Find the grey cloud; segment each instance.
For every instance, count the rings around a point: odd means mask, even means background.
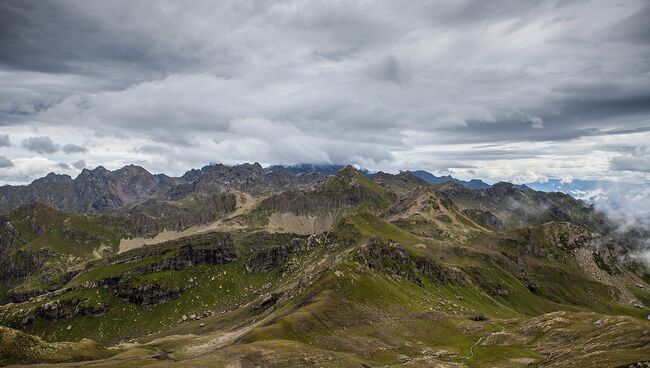
[[[58,162],[57,166],[62,169],[66,170],[70,170],[71,168],[72,167],[68,164],[63,162],[59,163]]]
[[[208,1],[198,2],[191,8],[175,2],[158,3],[155,7],[142,3],[115,0],[110,6],[98,3],[80,3],[66,0],[58,1],[9,0],[0,4],[0,47],[3,51],[0,62],[14,69],[59,73],[76,73],[90,75],[108,74],[119,79],[126,77],[142,80],[162,75],[182,68],[188,71],[206,65],[206,60],[197,56],[208,54],[222,63],[233,64],[238,61],[238,57],[225,41],[216,43],[215,32],[233,25],[226,22],[216,22],[210,25],[210,29],[203,29],[194,20],[200,17],[225,15],[230,12],[234,19],[241,19],[251,13],[235,4],[226,4],[223,9]],[[184,24],[187,31],[194,30],[197,32],[178,32],[174,30],[178,24]],[[200,31],[210,31],[212,39],[206,33]]]
[[[23,140],[23,147],[31,151],[43,154],[46,153],[53,153],[58,151],[58,147],[54,144],[50,137],[46,136],[40,136],[38,137],[31,137]]]
[[[0,135],[0,147],[7,147],[11,146],[11,143],[10,138],[8,134],[3,134],[5,135]]]
[[[611,163],[611,169],[617,171],[632,171],[639,172],[650,173],[650,154],[645,156],[619,156],[612,158]]]
[[[0,168],[8,168],[14,166],[13,162],[11,160],[4,156],[0,155]]]
[[[647,21],[650,19],[650,4],[645,3],[636,12],[622,20],[604,32],[604,37],[609,40],[643,44],[650,44],[650,22]]]
[[[144,153],[161,155],[165,155],[170,153],[173,151],[170,147],[157,145],[143,145],[135,148],[133,152]]]
[[[285,161],[355,162],[394,167],[399,157],[409,157],[410,163],[443,168],[489,164],[489,159],[538,159],[536,150],[478,150],[464,154],[436,146],[438,156],[427,146],[543,142],[554,144],[585,138],[633,136],[650,133],[650,47],[647,18],[650,6],[631,0],[621,0],[621,7],[607,0],[549,1],[474,0],[446,1],[373,2],[372,6],[351,2],[313,1],[307,6],[292,0],[278,2],[194,1],[190,4],[160,0],[155,8],[146,2],[125,1],[104,2],[10,0],[0,3],[0,126],[18,130],[23,124],[64,130],[89,129],[88,144],[119,139],[125,143],[125,161],[146,158],[163,169],[172,165],[200,165],[210,150],[230,163],[248,160],[278,163]],[[611,174],[629,175],[619,170],[632,164],[611,162]],[[105,158],[94,152],[83,157],[100,165]],[[609,150],[604,138],[595,149]],[[58,142],[67,139],[44,131]]]
[[[380,62],[369,65],[368,72],[369,76],[381,81],[387,81],[395,83],[399,85],[406,84],[409,80],[409,75],[405,72],[395,56],[391,55],[385,57]]]
[[[335,50],[315,50],[311,53],[317,58],[323,59],[331,61],[341,61],[351,57],[357,52],[357,49],[339,49]]]
[[[67,144],[61,149],[66,153],[73,153],[86,152],[88,151],[87,148],[73,144]]]
[[[73,165],[71,166],[79,170],[86,168],[86,163],[84,160],[80,160],[75,162],[74,162],[70,165]]]

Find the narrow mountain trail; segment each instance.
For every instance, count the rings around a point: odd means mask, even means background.
[[[469,359],[473,358],[474,354],[474,351],[475,347],[479,345],[485,338],[487,336],[493,333],[494,332],[490,332],[479,337],[477,341],[472,345],[470,346],[469,353],[468,355],[460,358],[461,359],[469,360]],[[505,327],[501,325],[496,324],[492,324],[499,327],[502,329],[498,332],[500,333],[505,331]]]
[[[461,359],[471,359],[474,355],[474,349],[484,338],[484,336],[481,336],[470,348],[469,353],[470,354],[464,357],[461,357]]]

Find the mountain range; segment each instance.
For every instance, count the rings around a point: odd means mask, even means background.
[[[539,191],[536,186],[439,177],[423,171],[371,172],[350,166],[324,165],[262,166],[256,163],[231,166],[212,164],[175,177],[151,173],[133,164],[111,172],[103,167],[83,171],[77,178],[52,173],[25,186],[0,186],[0,365],[82,366],[211,367],[486,367],[624,367],[650,364],[650,269],[638,259],[650,236],[646,227],[632,226],[624,229],[593,205],[565,193]]]

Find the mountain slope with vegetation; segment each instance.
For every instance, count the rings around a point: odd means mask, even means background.
[[[454,182],[432,185],[409,173],[365,175],[349,165],[331,176],[264,169],[253,164],[235,167],[213,166],[188,172],[181,183],[151,199],[137,200],[103,214],[66,213],[42,204],[27,205],[5,215],[0,241],[4,264],[17,272],[3,281],[4,304],[0,306],[1,343],[0,364],[44,362],[54,366],[174,366],[364,367],[387,366],[422,367],[546,366],[557,367],[625,366],[650,361],[650,272],[629,256],[640,236],[620,236],[604,216],[591,207],[568,196],[537,192],[503,183],[475,190]],[[117,252],[123,238],[151,238],[170,227],[170,206],[201,215],[171,229],[184,231],[176,238]],[[41,289],[32,286],[56,271],[62,276]],[[251,201],[244,207],[230,196],[244,193]],[[200,223],[212,223],[208,228],[191,227]],[[17,347],[16,340],[25,341],[25,350]],[[39,262],[26,263],[21,256]]]

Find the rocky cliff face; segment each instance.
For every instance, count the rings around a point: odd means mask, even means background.
[[[92,302],[86,299],[78,298],[71,298],[73,299],[57,300],[43,304],[38,311],[39,316],[47,320],[55,321],[65,319],[70,319],[79,316],[86,316],[95,317],[103,315],[109,307],[108,305],[92,303]]]
[[[439,195],[455,202],[464,210],[471,211],[467,213],[476,216],[477,222],[486,221],[498,226],[498,221],[485,217],[485,211],[490,212],[502,222],[505,229],[513,229],[528,226],[537,226],[552,221],[571,222],[592,229],[608,231],[607,221],[602,213],[598,213],[592,206],[563,193],[546,193],[520,187],[510,183],[501,182],[493,185],[489,189],[471,190],[455,183],[445,183],[436,187]]]
[[[104,212],[108,210],[118,208],[168,190],[175,184],[176,180],[162,175],[153,175],[141,167],[130,165],[115,171],[110,171],[100,166],[92,170],[84,169],[77,178],[73,179],[66,175],[48,174],[45,178],[38,179],[26,186],[6,186],[0,187],[0,212],[7,212],[21,205],[37,202],[46,203],[63,210],[82,212]]]
[[[180,269],[202,264],[219,264],[231,262],[238,259],[238,254],[231,234],[218,232],[191,236],[154,245],[146,246],[102,259],[89,262],[84,269],[90,269],[98,265],[110,265],[132,263],[142,259],[164,255],[164,258],[145,267],[172,269]]]
[[[67,193],[66,199],[59,205],[61,209],[85,212],[100,212],[121,207],[142,199],[148,198],[169,189],[170,183],[150,173],[141,167],[130,165],[115,171],[109,171],[101,166],[93,170],[84,169],[80,175],[75,179]]]
[[[229,166],[219,164],[206,166],[199,170],[190,170],[181,177],[184,181],[193,183],[194,190],[201,191],[222,191],[231,189],[235,189],[251,193],[256,195],[273,193],[292,188],[308,188],[323,180],[324,176],[318,173],[298,174],[296,175],[284,170],[266,172],[259,163],[250,164],[246,163],[241,165]]]
[[[228,192],[214,193],[197,194],[181,202],[175,202],[156,199],[150,199],[141,204],[129,209],[130,213],[137,216],[144,216],[155,220],[168,230],[180,231],[192,226],[197,225],[211,223],[235,210],[237,204],[235,194]]]
[[[149,284],[139,285],[131,285],[127,283],[121,283],[113,286],[112,290],[115,295],[129,302],[140,305],[146,308],[151,308],[161,304],[167,303],[179,297],[183,290],[179,287],[170,287],[160,283],[154,282]]]
[[[467,283],[466,277],[460,269],[451,269],[442,265],[429,256],[411,256],[403,245],[395,242],[390,242],[377,238],[370,238],[356,251],[354,259],[363,264],[370,269],[382,271],[405,277],[419,285],[422,286],[423,282],[418,273],[424,274],[432,281],[439,285],[452,284],[463,285]]]
[[[48,204],[62,210],[93,213],[122,209],[133,204],[152,199],[159,201],[179,201],[195,193],[204,193],[213,194],[235,189],[251,193],[255,195],[274,193],[293,188],[309,188],[323,181],[325,177],[318,173],[293,174],[285,170],[265,172],[259,163],[230,166],[220,165],[208,165],[199,170],[195,169],[187,172],[180,178],[174,178],[161,174],[153,175],[143,168],[135,165],[129,165],[114,171],[110,171],[101,166],[92,170],[84,169],[77,178],[73,179],[66,175],[59,175],[52,173],[25,186],[0,186],[0,213],[7,212],[22,205],[40,202]]]
[[[296,215],[310,215],[317,214],[322,211],[333,211],[352,208],[363,203],[367,204],[369,208],[379,209],[388,204],[395,194],[384,190],[377,184],[364,177],[359,171],[349,165],[335,175],[311,190],[289,190],[262,200],[258,207],[259,211],[270,214],[274,212],[285,213],[292,213]]]
[[[73,180],[70,176],[51,173],[46,176],[36,180],[29,185],[25,186],[0,186],[0,213],[7,212],[20,206],[32,203],[39,202],[51,204],[59,204],[63,202],[66,197],[68,189],[72,186]]]
[[[264,273],[269,272],[275,268],[284,264],[288,261],[291,254],[300,252],[311,248],[316,244],[320,245],[330,243],[331,239],[327,239],[327,235],[310,237],[306,239],[297,237],[292,239],[286,244],[275,246],[257,251],[251,255],[246,265],[247,271],[253,273]]]
[[[474,221],[480,225],[492,230],[499,232],[505,231],[505,226],[502,220],[489,211],[478,209],[472,208],[463,210],[463,214]]]

